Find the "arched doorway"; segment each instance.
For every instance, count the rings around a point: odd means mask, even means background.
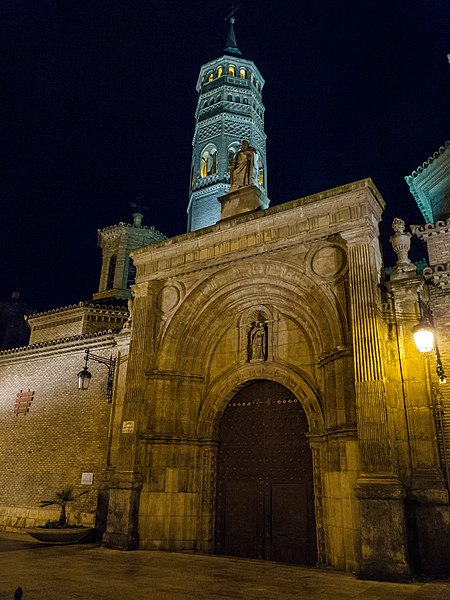
[[[220,428],[220,442],[218,460],[216,518],[216,553],[309,565],[315,564],[317,559],[315,528],[312,459],[306,435],[308,428],[306,416],[301,405],[292,393],[282,385],[271,381],[261,380],[251,383],[237,393],[225,409]]]

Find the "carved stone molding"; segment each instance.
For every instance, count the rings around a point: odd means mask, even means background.
[[[442,264],[434,265],[433,268],[429,267],[425,268],[423,272],[423,275],[426,280],[431,282],[437,287],[443,289],[450,289],[450,263]]]

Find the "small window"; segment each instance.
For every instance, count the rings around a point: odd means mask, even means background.
[[[238,103],[240,103],[240,97],[238,96],[235,97],[235,102]]]
[[[116,263],[117,259],[116,255],[114,255],[110,257],[108,272],[107,284],[106,289],[108,290],[113,289],[114,285],[114,280],[116,267]]]
[[[236,70],[234,66],[233,65],[229,65],[228,68],[228,75],[234,77],[236,72]]]
[[[227,99],[228,101],[232,101],[233,100],[232,95],[228,94],[230,95],[227,95]]]
[[[251,82],[253,83],[255,82],[255,78],[253,73],[251,73]]]
[[[203,178],[216,173],[217,167],[217,148],[213,144],[209,144],[204,150],[201,155],[200,162],[200,177]]]
[[[239,71],[239,77],[242,79],[246,79],[247,75],[246,70],[245,68],[240,68]]]
[[[264,168],[262,164],[261,163],[259,167],[258,178],[258,182],[260,187],[263,188],[264,186]]]
[[[214,80],[214,73],[212,72],[208,74],[208,80],[209,82]]]
[[[221,66],[220,65],[217,69],[217,78],[222,77],[223,73],[223,67]]]
[[[246,98],[244,98],[243,101],[244,104],[248,104],[248,99]]]
[[[129,288],[135,283],[136,273],[136,268],[131,257],[129,257],[128,266],[127,284],[127,288]]]

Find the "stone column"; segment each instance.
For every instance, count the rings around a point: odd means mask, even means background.
[[[376,231],[358,232],[344,235],[348,243],[349,276],[352,318],[352,334],[354,351],[357,422],[361,464],[361,470],[355,492],[360,501],[361,517],[361,561],[359,575],[364,578],[401,580],[409,578],[404,507],[405,491],[394,471],[387,418],[385,381],[378,315],[378,275],[381,264],[376,255],[378,241]]]

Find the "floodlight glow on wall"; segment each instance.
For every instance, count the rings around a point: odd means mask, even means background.
[[[425,353],[430,352],[435,348],[436,358],[436,371],[440,384],[445,384],[446,380],[439,349],[437,339],[435,341],[435,332],[432,312],[429,304],[423,301],[419,292],[418,299],[420,314],[420,323],[412,329],[413,333],[415,344],[419,352]]]
[[[88,390],[92,375],[88,369],[88,361],[92,360],[106,366],[108,370],[107,389],[107,397],[108,403],[112,403],[114,374],[115,368],[116,360],[111,357],[109,359],[99,355],[92,354],[88,348],[85,352],[85,364],[82,370],[78,374],[78,389],[84,391]]]

